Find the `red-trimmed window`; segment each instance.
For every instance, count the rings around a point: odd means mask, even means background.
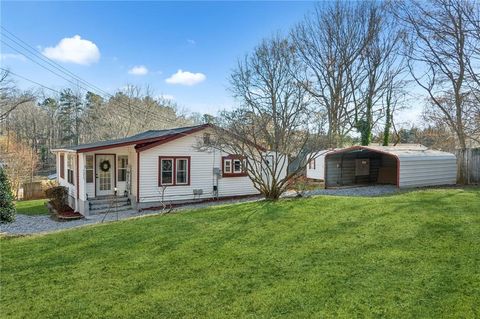
[[[159,157],[159,186],[177,186],[190,185],[190,157]]]
[[[231,155],[223,157],[222,158],[222,173],[223,177],[230,177],[247,176],[246,169],[246,162],[243,156],[235,155]]]
[[[65,177],[65,157],[63,153],[61,155],[60,153],[59,159],[60,163],[59,164],[60,176],[63,180]]]
[[[119,155],[117,158],[117,163],[118,161],[117,168],[118,172],[117,173],[118,178],[118,182],[125,182],[127,179],[128,160],[128,156],[124,155]]]
[[[311,161],[310,159],[309,165],[309,169],[316,169],[316,159],[312,159]]]
[[[68,154],[67,157],[67,182],[73,185],[75,184],[74,181],[74,155],[70,154]]]
[[[85,158],[86,163],[85,166],[86,183],[93,183],[94,181],[94,156],[92,155],[86,155]]]

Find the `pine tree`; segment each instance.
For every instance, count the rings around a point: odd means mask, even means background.
[[[0,168],[0,223],[4,223],[13,222],[15,219],[16,209],[13,200],[13,194],[11,188],[10,183],[6,174],[3,168]]]
[[[66,89],[61,92],[60,97],[59,106],[60,104],[60,122],[62,126],[64,143],[67,143],[67,145],[78,145],[80,138],[80,128],[82,120],[82,115],[84,110],[83,106],[82,99],[77,95],[70,89]]]

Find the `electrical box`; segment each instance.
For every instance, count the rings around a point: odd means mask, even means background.
[[[370,173],[370,162],[368,158],[364,159],[355,159],[355,176],[362,176],[369,175]]]
[[[213,174],[219,176],[219,177],[221,176],[221,172],[220,168],[216,167],[214,167],[213,170]]]
[[[203,189],[193,189],[193,195],[202,195],[203,193]]]

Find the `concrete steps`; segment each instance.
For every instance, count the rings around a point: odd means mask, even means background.
[[[131,210],[132,208],[131,204],[128,197],[101,196],[103,197],[98,197],[91,199],[89,199],[89,203],[90,207],[89,212],[91,214],[102,214],[108,212],[113,213],[122,211]]]

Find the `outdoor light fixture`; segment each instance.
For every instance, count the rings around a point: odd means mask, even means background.
[[[117,187],[115,187],[114,190],[114,195],[117,196]]]

